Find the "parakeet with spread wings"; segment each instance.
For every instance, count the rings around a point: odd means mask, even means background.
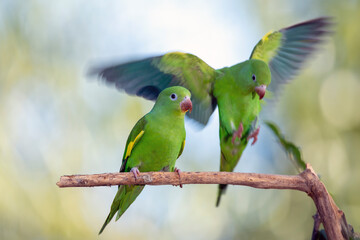
[[[219,109],[220,129],[220,146],[221,150],[220,171],[233,171],[249,141],[253,139],[252,145],[256,142],[259,129],[257,122],[262,100],[268,90],[276,94],[279,86],[294,78],[306,61],[310,59],[313,52],[321,45],[329,31],[332,19],[324,17],[304,22],[266,34],[256,45],[250,55],[250,59],[232,66],[216,70],[211,67],[199,58],[189,53],[171,52],[164,55],[127,63],[93,69],[92,73],[97,75],[107,83],[129,94],[143,97],[150,100],[155,100],[159,93],[166,87],[180,85],[186,87],[192,93],[193,111],[188,116],[205,126],[217,105]],[[227,185],[220,185],[216,206],[218,206],[221,197]]]

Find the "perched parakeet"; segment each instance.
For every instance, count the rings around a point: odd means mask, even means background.
[[[257,120],[261,107],[260,103],[267,90],[276,92],[280,85],[293,78],[311,54],[323,41],[330,28],[331,18],[318,18],[275,31],[269,32],[255,46],[248,60],[230,67],[215,70],[199,58],[191,54],[178,52],[172,52],[164,55],[107,67],[94,68],[91,72],[96,74],[108,84],[124,90],[129,94],[135,94],[151,100],[155,100],[160,91],[168,86],[181,85],[189,89],[192,93],[193,111],[188,116],[205,126],[217,105],[219,109],[220,129],[220,140],[221,154],[220,171],[233,171],[239,160],[249,140],[253,139],[253,145],[256,141],[259,130]],[[216,206],[220,203],[220,198],[227,185],[220,185]]]
[[[174,166],[177,159],[182,153],[185,143],[185,138],[184,117],[186,112],[192,109],[191,94],[186,88],[179,86],[175,86],[164,89],[158,96],[155,104],[151,111],[139,120],[131,131],[127,141],[121,164],[120,172],[133,172],[135,179],[140,172],[159,171],[177,171],[180,176],[180,171]],[[133,185],[120,185],[112,204],[110,212],[99,233],[100,235],[117,212],[117,221],[142,191],[145,186]]]

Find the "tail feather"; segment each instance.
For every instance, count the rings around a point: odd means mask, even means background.
[[[105,221],[98,234],[100,235],[103,231],[107,225],[112,219],[116,212],[110,212]]]
[[[133,186],[123,185],[119,187],[119,188],[111,206],[110,212],[105,221],[102,227],[99,232],[99,236],[100,235],[108,224],[112,219],[117,212],[116,220],[114,221],[117,221],[127,209],[134,201],[139,194],[140,194],[144,187],[145,186]]]
[[[220,170],[221,172],[225,171],[226,172],[233,172],[234,169],[239,161],[242,154],[247,144],[247,137],[250,131],[250,129],[248,130],[244,130],[246,131],[239,145],[234,145],[231,140],[231,135],[226,135],[226,137],[222,136],[224,131],[220,124],[220,145],[221,149]],[[225,184],[220,184],[219,186],[217,199],[216,203],[216,207],[218,207],[220,203],[221,197],[225,192],[227,185]]]
[[[225,184],[220,184],[218,190],[218,194],[216,203],[216,207],[218,207],[220,203],[221,197],[224,193],[225,195],[226,188],[227,190],[227,185]]]
[[[235,165],[230,164],[227,160],[224,153],[223,149],[222,147],[221,152],[220,167],[220,171],[223,171],[232,172],[236,164],[235,162]],[[220,203],[221,197],[225,192],[227,188],[227,185],[225,184],[219,184],[218,193],[216,203],[216,207],[218,207]],[[232,159],[231,157],[230,159]],[[236,159],[235,160],[236,162]]]
[[[126,188],[130,188],[130,190],[127,190],[125,195],[123,198],[116,217],[115,221],[117,221],[123,214],[134,201],[141,192],[143,190],[144,186],[125,186]]]

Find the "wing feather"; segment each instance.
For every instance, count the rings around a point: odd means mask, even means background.
[[[118,89],[122,90],[131,95],[136,95],[151,100],[155,100],[160,92],[164,89],[171,86],[181,85],[189,89],[192,92],[193,112],[187,115],[205,126],[216,107],[216,100],[212,95],[214,82],[216,75],[216,71],[199,58],[191,54],[179,52],[172,52],[164,55],[131,62],[122,64],[117,64],[110,67],[93,68],[89,74],[99,76],[107,85],[114,86]]]
[[[141,137],[145,134],[145,127],[147,123],[147,122],[144,115],[137,123],[136,123],[129,136],[127,140],[123,156],[122,160],[122,164],[120,170],[120,172],[124,172],[126,168],[127,162],[128,159],[131,154],[131,153],[136,146],[136,144],[140,141]]]
[[[269,86],[270,91],[276,92],[281,84],[285,83],[292,79],[298,72],[306,61],[311,57],[311,55],[325,39],[325,36],[330,33],[330,26],[332,25],[331,18],[327,17],[323,17],[304,22],[276,31],[268,33],[260,40],[251,53],[250,59],[258,59],[267,62],[269,65],[272,76],[272,82]]]

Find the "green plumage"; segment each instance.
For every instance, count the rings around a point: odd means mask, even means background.
[[[257,120],[261,107],[261,99],[265,94],[265,88],[276,93],[280,85],[293,78],[303,65],[324,39],[325,35],[329,32],[330,18],[319,18],[266,34],[257,44],[252,52],[249,60],[232,66],[217,70],[212,68],[199,58],[191,54],[174,52],[160,56],[109,67],[95,69],[93,73],[98,74],[107,84],[114,85],[130,94],[134,94],[152,100],[156,97],[161,90],[168,86],[181,85],[189,89],[192,94],[193,112],[188,116],[205,126],[217,105],[219,109],[220,127],[219,126],[221,152],[220,171],[233,171],[241,156],[250,138],[256,138],[258,132]],[[220,186],[217,204],[218,205],[225,186]]]
[[[181,110],[181,104],[185,101],[190,101],[190,93],[186,88],[179,87],[171,87],[164,90],[160,93],[156,102],[152,110],[137,122],[130,134],[127,141],[120,170],[120,172],[128,172],[133,168],[138,168],[139,172],[160,171],[174,171],[176,159],[181,155],[185,142],[185,138],[184,117],[187,110]],[[110,212],[106,220],[99,233],[99,235],[117,212],[117,221],[142,191],[145,186],[136,186],[120,185],[113,201]],[[170,97],[176,96],[175,100]]]
[[[233,171],[239,160],[248,142],[248,138],[252,132],[256,131],[257,118],[261,109],[259,97],[254,95],[254,88],[260,85],[269,85],[271,78],[269,69],[263,61],[255,60],[250,60],[236,65],[230,68],[221,69],[222,76],[215,80],[213,95],[217,100],[219,108],[220,132],[219,130],[221,154],[220,165],[220,171]],[[219,205],[221,194],[226,190],[226,185],[220,185],[216,206]],[[233,139],[234,134],[238,129],[241,123],[243,128],[241,136]],[[253,75],[256,76],[256,80],[251,79]]]

